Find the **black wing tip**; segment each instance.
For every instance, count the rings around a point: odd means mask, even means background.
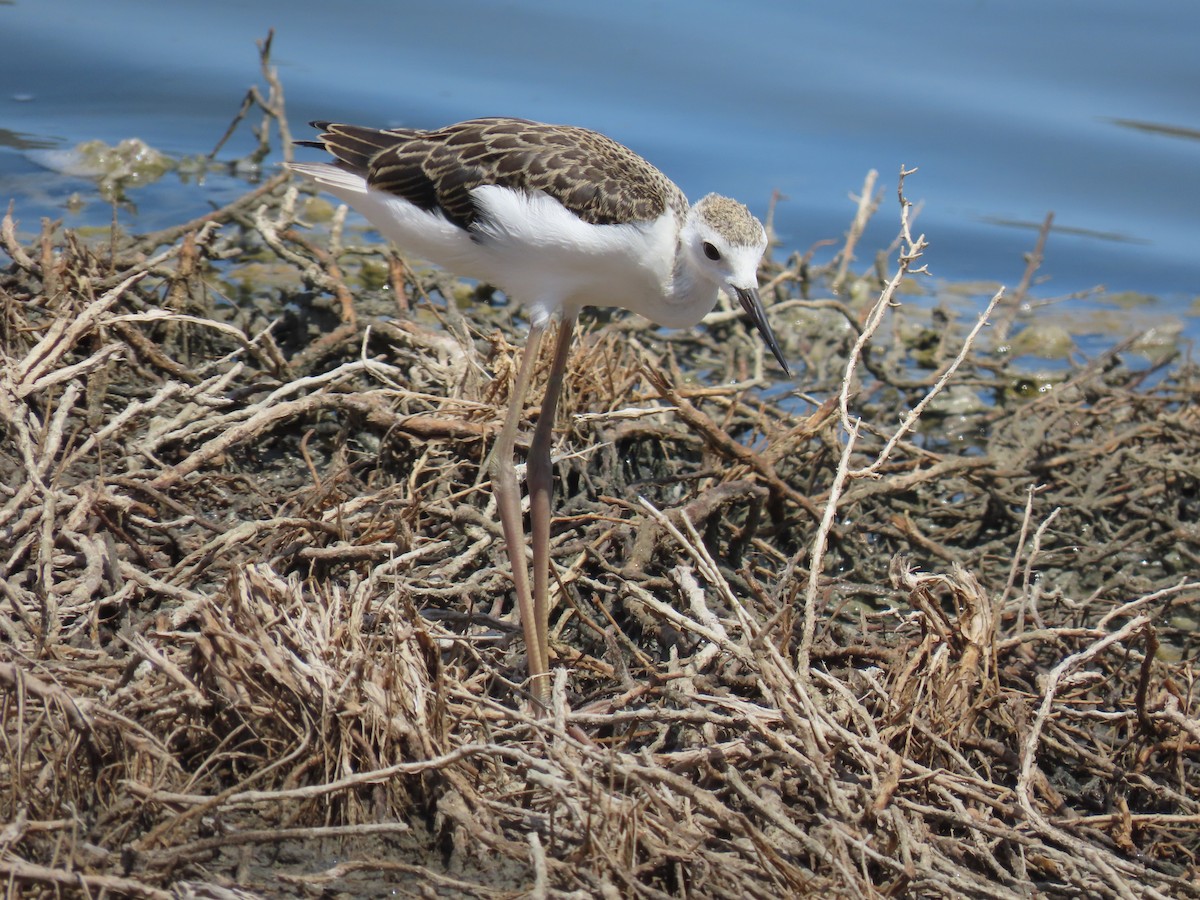
[[[316,129],[322,133],[318,139],[311,139],[293,140],[295,146],[305,147],[328,151],[329,145],[325,139],[329,130],[333,123],[325,120],[315,120],[308,123],[309,126]]]

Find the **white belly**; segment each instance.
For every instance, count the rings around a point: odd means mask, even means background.
[[[629,309],[670,328],[695,325],[715,305],[716,289],[711,290],[711,300],[674,302],[670,294],[678,230],[672,213],[652,222],[592,226],[579,220],[557,201],[543,193],[527,194],[492,185],[477,188],[471,193],[481,213],[474,235],[460,228],[439,213],[422,210],[402,198],[369,188],[362,177],[327,164],[292,164],[293,169],[310,178],[366,217],[379,231],[405,253],[429,261],[453,273],[495,285],[515,300],[529,305],[534,316],[550,315],[565,307],[577,310],[585,306],[609,306]]]

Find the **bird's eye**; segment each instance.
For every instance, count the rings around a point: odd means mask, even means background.
[[[707,258],[714,261],[717,261],[721,259],[721,252],[711,243],[706,241],[702,243],[702,248]]]

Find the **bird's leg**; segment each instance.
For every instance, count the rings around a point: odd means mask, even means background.
[[[547,673],[549,669],[549,641],[548,637],[550,554],[549,549],[553,476],[551,457],[553,425],[576,320],[576,313],[564,309],[559,327],[553,361],[538,419],[527,456],[526,481],[530,501],[531,540],[533,555],[533,605]]]
[[[548,656],[545,647],[545,628],[541,627],[530,586],[525,550],[526,541],[521,510],[521,496],[514,457],[517,432],[521,421],[525,396],[538,355],[538,349],[548,322],[542,321],[533,323],[526,343],[506,418],[494,448],[491,463],[493,492],[496,499],[511,567],[513,584],[526,643],[531,690],[539,712],[546,707],[549,696]]]

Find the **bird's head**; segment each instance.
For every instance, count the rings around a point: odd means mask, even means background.
[[[681,249],[688,257],[692,271],[736,299],[749,316],[785,372],[790,372],[765,313],[758,291],[757,271],[767,244],[765,229],[743,204],[723,196],[708,194],[694,205],[681,236],[684,245]]]

